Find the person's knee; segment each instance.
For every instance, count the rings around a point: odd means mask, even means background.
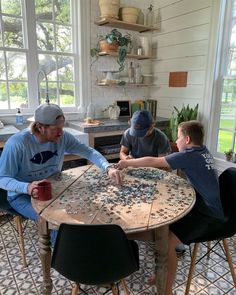
[[[37,222],[39,217],[38,216],[37,212],[34,209],[32,205],[30,197],[28,195],[22,194],[23,195],[19,195],[17,198],[10,200],[9,201],[10,204],[15,210],[26,218],[28,218]]]

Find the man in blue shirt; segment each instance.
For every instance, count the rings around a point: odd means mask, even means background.
[[[33,220],[37,220],[38,216],[31,204],[31,197],[32,190],[36,187],[38,183],[55,174],[61,171],[65,153],[75,154],[87,159],[96,165],[104,171],[106,171],[111,179],[118,184],[122,182],[121,172],[116,169],[114,169],[102,155],[94,149],[83,144],[71,134],[63,130],[65,123],[65,117],[59,105],[46,103],[39,106],[35,111],[34,120],[29,129],[22,130],[9,138],[4,147],[0,160],[0,187],[8,191],[8,200],[14,209],[24,216]]]
[[[220,195],[217,171],[216,171],[213,157],[208,150],[203,144],[204,132],[202,124],[197,121],[181,122],[178,128],[178,137],[176,142],[180,152],[170,154],[164,157],[144,157],[139,159],[121,160],[118,164],[120,170],[129,166],[138,167],[142,166],[151,167],[164,167],[174,169],[180,168],[184,171],[189,181],[196,191],[196,202],[192,210],[184,217],[170,226],[168,245],[168,272],[166,290],[165,295],[172,295],[172,286],[175,278],[177,266],[177,260],[175,247],[181,243],[189,244],[195,239],[208,229],[209,225],[222,221],[224,217],[223,211],[220,199]],[[155,282],[152,279],[150,283]]]

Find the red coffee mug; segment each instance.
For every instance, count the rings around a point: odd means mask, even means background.
[[[31,196],[35,199],[42,201],[47,201],[51,199],[52,199],[52,194],[51,183],[47,181],[43,181],[43,182],[38,183],[38,185],[32,189]],[[37,196],[36,196],[33,194],[34,190],[37,190]]]

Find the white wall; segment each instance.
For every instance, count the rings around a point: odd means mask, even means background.
[[[208,73],[208,67],[211,25],[212,20],[213,0],[156,0],[150,1],[138,0],[128,1],[121,1],[121,5],[128,5],[142,8],[145,14],[150,3],[153,3],[155,9],[160,8],[161,22],[161,30],[157,32],[152,33],[153,47],[153,53],[158,57],[154,60],[141,63],[143,71],[152,71],[155,77],[154,81],[156,85],[148,89],[144,88],[126,88],[124,93],[121,88],[107,88],[95,86],[95,81],[101,74],[100,70],[106,68],[113,69],[117,68],[116,61],[105,57],[101,58],[92,66],[91,77],[91,90],[92,100],[96,103],[98,115],[102,109],[117,99],[129,99],[134,100],[138,98],[146,98],[150,97],[158,100],[158,116],[170,117],[174,105],[180,107],[184,104],[189,104],[194,107],[198,102],[200,111],[203,116],[204,101],[206,93],[206,84]],[[98,27],[94,24],[94,20],[99,17],[99,8],[97,0],[91,0],[91,46],[94,47],[97,39],[96,35],[109,31],[112,28],[106,27]],[[188,71],[187,87],[168,87],[169,73],[177,71]],[[139,33],[129,32],[136,36]],[[128,59],[127,64],[132,61]]]
[[[184,0],[180,1],[174,0],[163,0],[159,2],[162,21],[161,26],[161,31],[155,35],[154,40],[157,40],[157,45],[158,59],[153,62],[153,69],[156,79],[156,83],[160,87],[156,89],[151,89],[151,95],[158,98],[158,114],[166,117],[170,117],[174,105],[180,107],[184,104],[189,104],[194,107],[199,102],[200,111],[202,112],[204,96],[206,75],[210,28],[211,17],[212,1],[208,0]],[[168,87],[169,73],[177,71],[188,71],[187,87]]]

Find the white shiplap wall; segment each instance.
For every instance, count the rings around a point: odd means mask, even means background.
[[[207,57],[208,53],[211,12],[211,5],[212,1],[206,0],[183,0],[179,1],[175,0],[164,1],[159,1],[161,17],[162,21],[161,26],[161,31],[155,34],[154,39],[157,44],[157,60],[153,61],[153,70],[155,77],[155,81],[159,88],[151,89],[151,96],[158,98],[158,115],[170,117],[174,105],[180,108],[184,104],[194,106],[198,103],[201,111],[203,104],[205,84]],[[169,73],[177,71],[188,71],[187,87],[168,87],[169,77]]]
[[[125,92],[120,88],[109,88],[99,87],[95,85],[96,79],[101,76],[101,69],[117,69],[116,60],[103,57],[93,64],[91,72],[91,93],[92,99],[96,106],[98,116],[102,115],[101,110],[114,101],[120,99],[129,99],[132,101],[138,98],[146,98],[150,97],[158,100],[158,116],[170,117],[174,105],[180,107],[184,104],[189,104],[194,107],[198,102],[202,113],[204,97],[208,55],[211,23],[212,4],[212,0],[160,0],[156,1],[132,0],[121,1],[121,5],[140,7],[145,13],[150,3],[153,3],[155,9],[160,8],[161,22],[161,31],[152,33],[153,49],[153,54],[157,56],[154,60],[141,62],[143,71],[147,73],[151,71],[155,77],[155,86],[148,88],[125,88]],[[99,15],[99,11],[98,0],[91,0],[91,46],[94,47],[97,39],[97,35],[110,31],[110,27],[98,27],[94,25],[94,21]],[[188,71],[188,76],[187,87],[168,87],[169,73],[175,71]],[[131,31],[132,35],[136,36],[139,34]],[[133,63],[138,63],[134,59]]]

